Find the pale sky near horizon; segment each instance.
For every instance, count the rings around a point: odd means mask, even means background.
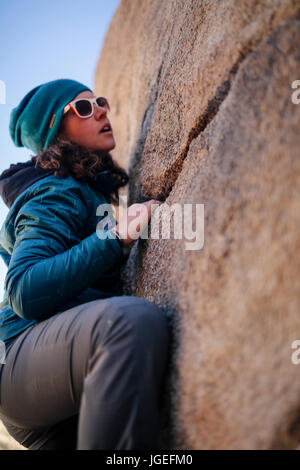
[[[93,90],[95,73],[102,47],[104,38],[112,18],[121,0],[53,0],[49,2],[38,0],[28,0],[24,1],[16,0],[2,1],[0,3],[0,25],[1,37],[0,56],[1,62],[0,81],[4,82],[6,91],[5,104],[0,96],[0,173],[9,167],[11,163],[26,162],[34,153],[27,149],[15,146],[9,134],[9,119],[11,110],[18,105],[25,94],[37,85],[59,78],[71,78],[85,84]],[[7,270],[4,263],[0,257],[0,301],[2,300],[4,280]],[[0,225],[1,227],[8,212],[8,209],[0,197]]]

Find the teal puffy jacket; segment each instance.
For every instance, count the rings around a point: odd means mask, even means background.
[[[121,242],[116,238],[103,238],[103,232],[108,233],[107,227],[98,231],[98,224],[105,215],[97,215],[97,206],[108,201],[102,193],[94,189],[87,183],[78,182],[71,176],[60,178],[53,174],[36,181],[18,195],[11,206],[0,232],[0,254],[7,267],[4,297],[0,307],[0,340],[6,340],[13,337],[31,325],[74,306],[94,300],[122,294],[122,285],[120,279],[120,269],[124,256]]]

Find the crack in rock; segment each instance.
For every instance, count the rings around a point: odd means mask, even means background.
[[[157,77],[154,88],[150,93],[150,101],[144,113],[144,114],[141,126],[141,132],[136,144],[133,156],[130,160],[130,163],[128,171],[129,177],[129,199],[128,203],[131,204],[136,200],[140,202],[144,199],[141,193],[140,186],[138,183],[138,176],[140,172],[141,164],[141,160],[140,158],[143,152],[147,135],[149,130],[151,126],[153,115],[159,91],[159,87],[161,79],[161,75],[163,64],[163,60],[158,71]]]
[[[187,156],[191,142],[201,134],[216,116],[222,103],[224,102],[230,91],[232,84],[241,64],[252,50],[248,49],[243,53],[241,53],[239,58],[232,67],[229,73],[228,78],[219,85],[213,98],[209,100],[204,113],[199,116],[195,124],[190,131],[188,135],[187,142],[183,150],[177,159],[166,172],[164,180],[165,178],[164,192],[159,195],[158,198],[164,201],[168,197],[174,186],[181,172],[184,161]]]

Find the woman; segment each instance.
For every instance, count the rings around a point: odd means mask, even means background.
[[[8,268],[5,280],[5,295],[0,307],[0,338],[6,345],[5,363],[0,365],[0,416],[9,433],[27,449],[149,449],[157,446],[160,394],[166,369],[169,334],[167,318],[155,304],[139,297],[122,295],[120,268],[125,259],[123,248],[134,241],[127,229],[138,216],[130,215],[129,207],[115,226],[97,227],[103,216],[96,216],[99,205],[118,202],[118,189],[129,181],[126,172],[115,163],[109,153],[116,145],[108,116],[109,104],[105,98],[95,96],[89,88],[77,81],[61,79],[40,85],[29,92],[11,113],[10,133],[15,145],[28,147],[36,153],[29,162],[13,165],[0,176],[0,193],[10,209],[1,230],[0,239],[0,253]],[[137,205],[148,210],[140,220],[140,234],[148,223],[156,200]]]

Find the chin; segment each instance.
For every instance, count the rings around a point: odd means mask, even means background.
[[[114,148],[116,147],[116,145],[115,141],[112,141],[114,142],[109,145],[106,146],[108,147],[104,149],[108,151],[115,149]]]
[[[112,150],[116,147],[116,144],[114,138],[110,139],[107,140],[109,141],[104,144],[100,145],[99,145],[98,149],[101,150],[108,151],[108,152]]]
[[[116,146],[115,142],[111,143],[107,143],[106,145],[98,145],[100,144],[90,147],[91,150],[95,150],[104,151],[108,152],[114,149]]]

